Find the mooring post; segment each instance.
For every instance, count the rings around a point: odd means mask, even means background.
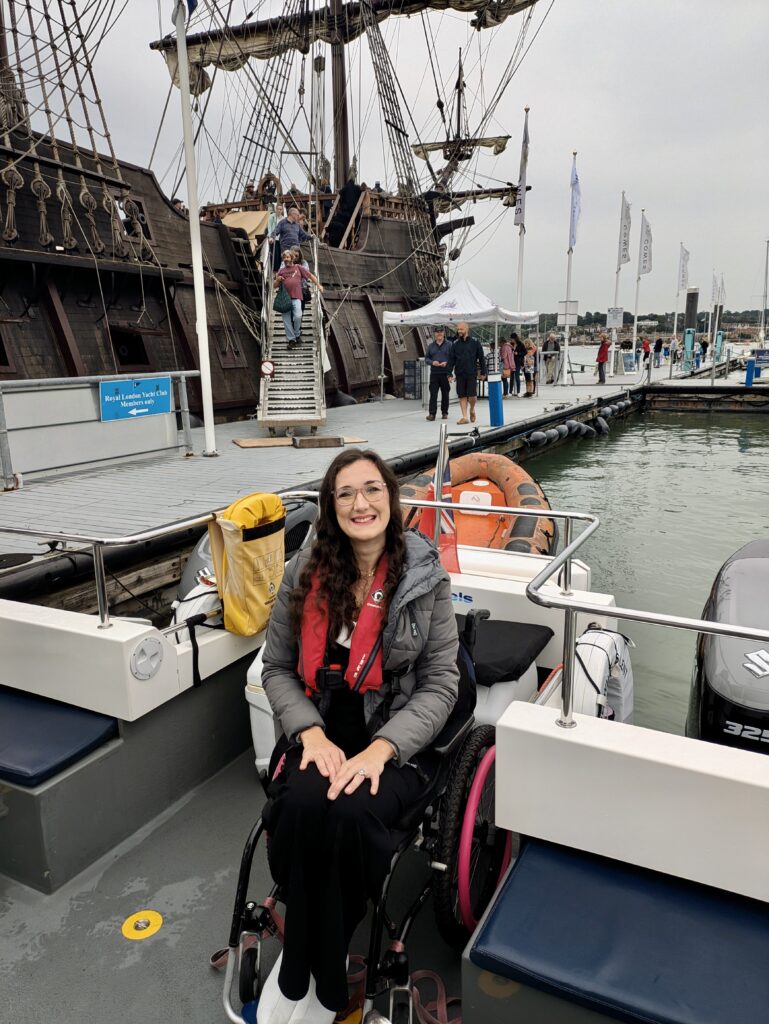
[[[186,377],[182,376],[178,380],[178,387],[180,411],[183,431],[184,440],[185,456],[191,456],[193,452],[190,415],[186,382]]]

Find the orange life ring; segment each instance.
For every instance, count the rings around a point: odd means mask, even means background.
[[[501,454],[470,453],[450,460],[453,502],[478,504],[478,513],[458,512],[454,514],[458,544],[539,554],[549,554],[554,546],[555,530],[553,520],[524,516],[507,516],[483,511],[484,506],[497,505],[550,509],[549,503],[540,485],[520,466]],[[434,474],[428,471],[400,487],[400,493],[403,498],[426,499]],[[404,508],[405,522],[408,527],[418,529],[421,519],[421,509]]]

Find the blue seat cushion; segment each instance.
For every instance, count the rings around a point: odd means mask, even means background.
[[[0,779],[30,788],[48,779],[117,735],[117,720],[108,716],[0,686]]]
[[[761,902],[537,840],[528,840],[473,942],[468,958],[478,967],[547,992],[622,1021],[661,1024],[752,1024],[769,1018],[769,906]]]

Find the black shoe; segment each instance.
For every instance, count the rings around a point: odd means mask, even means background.
[[[435,416],[434,414],[430,414],[426,416],[426,420],[429,421],[433,421],[435,420]]]
[[[445,413],[443,414],[442,415],[442,419],[444,420],[448,419],[448,415],[449,414]]]

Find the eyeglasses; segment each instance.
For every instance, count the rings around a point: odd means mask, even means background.
[[[358,493],[362,493],[367,501],[375,503],[382,500],[387,492],[386,484],[378,482],[370,482],[360,488],[347,487],[343,487],[334,492],[334,498],[337,504],[342,507],[353,506]]]

